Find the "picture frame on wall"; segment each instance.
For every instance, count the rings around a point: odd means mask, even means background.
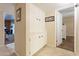
[[[55,20],[55,17],[53,16],[48,16],[50,17],[45,17],[45,22],[51,22]]]
[[[16,22],[22,21],[21,20],[21,8],[18,8],[16,11]]]

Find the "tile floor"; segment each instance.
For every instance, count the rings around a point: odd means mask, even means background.
[[[15,56],[17,55],[13,54],[13,52],[10,48],[9,50],[6,46],[0,46],[0,56]]]
[[[48,46],[45,46],[44,48],[37,52],[34,56],[74,56],[74,53],[72,51],[64,50],[66,49],[56,48],[52,48]]]
[[[48,46],[45,46],[45,47],[35,54],[34,56],[74,56],[74,53],[72,51],[64,50],[66,49],[56,48],[52,48]],[[16,56],[16,54],[15,54],[9,49],[5,46],[1,46],[0,49],[0,56]]]

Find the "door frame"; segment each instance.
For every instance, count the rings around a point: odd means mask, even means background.
[[[74,3],[73,5],[71,5],[59,8],[55,10],[55,47],[56,47],[56,43],[57,31],[56,32],[57,26],[56,28],[57,24],[56,17],[58,15],[56,13],[59,12],[60,14],[60,11],[71,7],[74,7]],[[74,53],[76,53],[76,21],[75,18],[76,20],[75,14],[76,16],[75,7],[74,10]]]

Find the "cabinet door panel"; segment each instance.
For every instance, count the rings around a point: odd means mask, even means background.
[[[35,8],[33,11],[33,8],[30,12],[30,32],[42,32],[46,29],[43,28],[45,28],[44,24],[45,24],[44,20],[45,20],[44,12],[43,12],[37,8],[36,7],[36,11]]]
[[[31,41],[30,42],[30,49],[31,55],[32,55],[38,51],[40,49],[46,44],[46,40],[47,41],[45,36],[47,36],[43,33],[35,33],[37,34],[32,33],[30,36]]]

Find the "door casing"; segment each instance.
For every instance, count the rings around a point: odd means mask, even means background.
[[[70,5],[70,6],[63,7],[55,10],[55,44],[56,47],[56,43],[57,37],[56,39],[57,35],[56,33],[57,33],[56,29],[57,29],[56,25],[57,27],[57,21],[56,17],[58,16],[56,13],[59,12],[60,14],[60,11],[68,8],[74,7],[74,5]],[[75,18],[76,14],[76,8],[74,8],[74,53],[76,53],[76,16]]]

